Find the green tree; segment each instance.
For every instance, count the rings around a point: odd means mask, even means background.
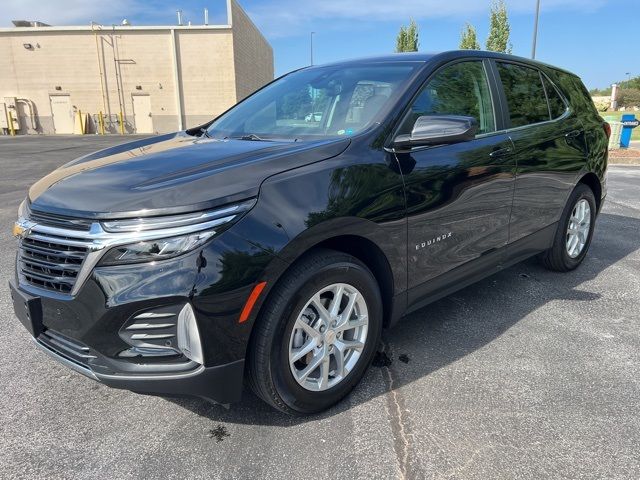
[[[304,118],[305,115],[311,111],[312,101],[308,88],[301,88],[300,90],[289,93],[283,97],[283,99],[277,104],[278,113],[277,111],[279,117],[288,118]]]
[[[625,88],[621,88],[618,92],[617,97],[618,107],[631,107],[640,106],[640,89]]]
[[[396,52],[414,52],[418,51],[419,41],[419,33],[417,25],[413,19],[408,26],[401,26],[400,30],[397,36],[396,43]]]
[[[481,49],[480,45],[477,40],[477,36],[476,31],[474,26],[467,22],[461,34],[459,46],[460,49],[480,50]]]
[[[618,82],[619,88],[624,89],[640,89],[640,76],[636,76],[636,77],[631,78],[628,80]]]
[[[509,41],[510,29],[506,7],[504,0],[494,0],[491,6],[490,17],[490,26],[489,35],[486,42],[486,50],[505,53],[511,53],[512,49],[512,45]]]

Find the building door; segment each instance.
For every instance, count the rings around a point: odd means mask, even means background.
[[[148,95],[132,95],[133,103],[133,109],[136,133],[154,133],[152,118],[150,96]]]
[[[74,121],[72,108],[69,95],[50,95],[50,101],[53,123],[55,134],[74,134]]]

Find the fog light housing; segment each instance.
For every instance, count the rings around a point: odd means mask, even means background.
[[[181,310],[178,316],[177,333],[178,348],[185,356],[193,361],[203,365],[204,363],[202,348],[199,332],[194,312],[190,304],[187,303]]]

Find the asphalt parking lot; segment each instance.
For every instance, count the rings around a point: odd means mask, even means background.
[[[276,413],[247,392],[244,401],[228,408],[199,401],[148,397],[104,387],[69,370],[37,351],[13,314],[6,282],[12,275],[16,243],[10,234],[17,207],[30,184],[62,163],[89,152],[123,140],[116,137],[41,137],[0,139],[0,345],[0,478],[469,478],[486,479],[509,478],[640,478],[640,167],[609,167],[609,197],[598,221],[590,254],[578,270],[564,275],[546,271],[533,260],[517,265],[411,315],[383,337],[387,363],[382,355],[350,398],[327,413],[313,418],[295,419]]]

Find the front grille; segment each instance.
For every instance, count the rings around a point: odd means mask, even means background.
[[[18,269],[23,281],[37,287],[63,294],[70,294],[74,286],[88,252],[88,241],[72,231],[58,229],[42,228],[38,223],[27,236],[20,241],[18,261]],[[51,234],[51,229],[60,234]]]

